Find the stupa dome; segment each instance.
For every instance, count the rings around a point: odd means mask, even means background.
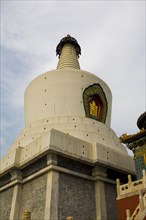
[[[26,90],[24,100],[24,109],[25,127],[19,137],[17,142],[23,146],[29,143],[32,137],[37,138],[44,132],[53,128],[91,143],[98,143],[124,153],[127,152],[113,131],[110,127],[111,117],[112,95],[109,87],[104,81],[97,76],[89,72],[80,69],[80,65],[78,60],[81,53],[81,48],[76,39],[68,35],[60,41],[56,49],[56,53],[59,58],[58,64],[56,69],[51,71],[46,72],[38,76],[38,77],[31,81]]]
[[[88,99],[95,99],[96,105],[98,101],[102,105],[101,107],[104,115],[97,118],[98,121],[103,121],[106,125],[110,126],[111,116],[111,110],[112,96],[111,92],[109,88],[104,81],[95,75],[86,71],[81,70],[78,60],[79,56],[81,53],[81,49],[76,39],[67,34],[67,37],[64,37],[57,46],[56,50],[56,54],[59,55],[59,61],[56,70],[49,71],[44,73],[40,75],[29,84],[26,90],[25,95],[25,124],[27,125],[37,121],[43,119],[50,117],[69,116],[75,116],[86,117],[90,118],[88,111]],[[99,119],[103,117],[105,119]]]

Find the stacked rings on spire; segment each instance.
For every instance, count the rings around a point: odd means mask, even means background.
[[[57,67],[57,69],[60,69],[68,67],[78,69],[80,69],[80,67],[77,57],[75,48],[72,44],[68,43],[64,45],[62,49],[59,61]]]

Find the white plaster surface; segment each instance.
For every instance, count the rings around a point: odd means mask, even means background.
[[[28,86],[25,93],[24,104],[25,126],[32,123],[40,120],[46,118],[62,116],[78,116],[85,117],[85,113],[83,103],[83,92],[87,87],[96,83],[99,83],[103,90],[106,96],[108,104],[108,111],[106,121],[106,125],[110,126],[111,116],[112,95],[110,90],[106,83],[98,77],[88,72],[71,68],[66,68],[60,69],[50,71],[40,75],[31,82]]]
[[[127,154],[127,152],[123,145],[120,142],[114,131],[111,128],[104,124],[95,120],[84,117],[74,116],[55,116],[57,117],[52,117],[40,120],[30,124],[24,128],[14,143],[9,149],[8,151],[12,151],[14,149],[19,146],[24,147],[36,140],[43,135],[46,131],[50,131],[52,128],[65,133],[73,136],[93,144],[96,143],[100,144],[113,149],[119,152],[123,152],[123,153]]]
[[[10,151],[2,158],[1,163],[1,173],[3,173],[7,170],[11,169],[13,166],[20,167],[27,164],[31,163],[32,160],[36,160],[38,158],[42,155],[48,154],[49,151],[54,151],[58,154],[62,154],[68,157],[87,162],[88,163],[94,163],[98,162],[102,164],[110,167],[114,167],[120,170],[124,170],[127,172],[134,172],[134,163],[133,158],[125,153],[119,152],[107,147],[100,145],[96,144],[92,144],[87,142],[71,136],[56,130],[52,130],[45,133],[40,137],[31,143],[24,147],[17,147]],[[108,153],[108,159],[107,156],[107,151]]]

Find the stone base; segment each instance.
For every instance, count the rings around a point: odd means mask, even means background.
[[[122,165],[115,167],[116,160],[111,158],[111,159],[108,163],[102,162],[104,147],[100,152],[99,150],[95,161],[95,154],[94,154],[96,146],[61,133],[53,131],[49,138],[46,134],[46,139],[51,141],[47,144],[43,138],[44,150],[31,158],[31,155],[22,151],[20,157],[23,161],[18,161],[18,157],[15,157],[15,160],[20,163],[14,163],[2,171],[1,176],[1,219],[22,219],[23,214],[28,212],[31,216],[31,220],[65,220],[68,216],[72,216],[74,219],[85,220],[102,220],[117,219],[116,192],[116,178],[125,179],[127,175],[126,169],[121,169]]]

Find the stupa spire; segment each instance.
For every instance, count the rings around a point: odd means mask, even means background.
[[[59,57],[59,61],[57,67],[57,69],[60,69],[68,67],[78,69],[80,69],[80,66],[78,60],[80,53],[81,55],[81,50],[80,46],[75,38],[74,38],[69,35],[67,35],[67,36],[63,38],[57,46],[56,51],[56,55],[60,56]]]

